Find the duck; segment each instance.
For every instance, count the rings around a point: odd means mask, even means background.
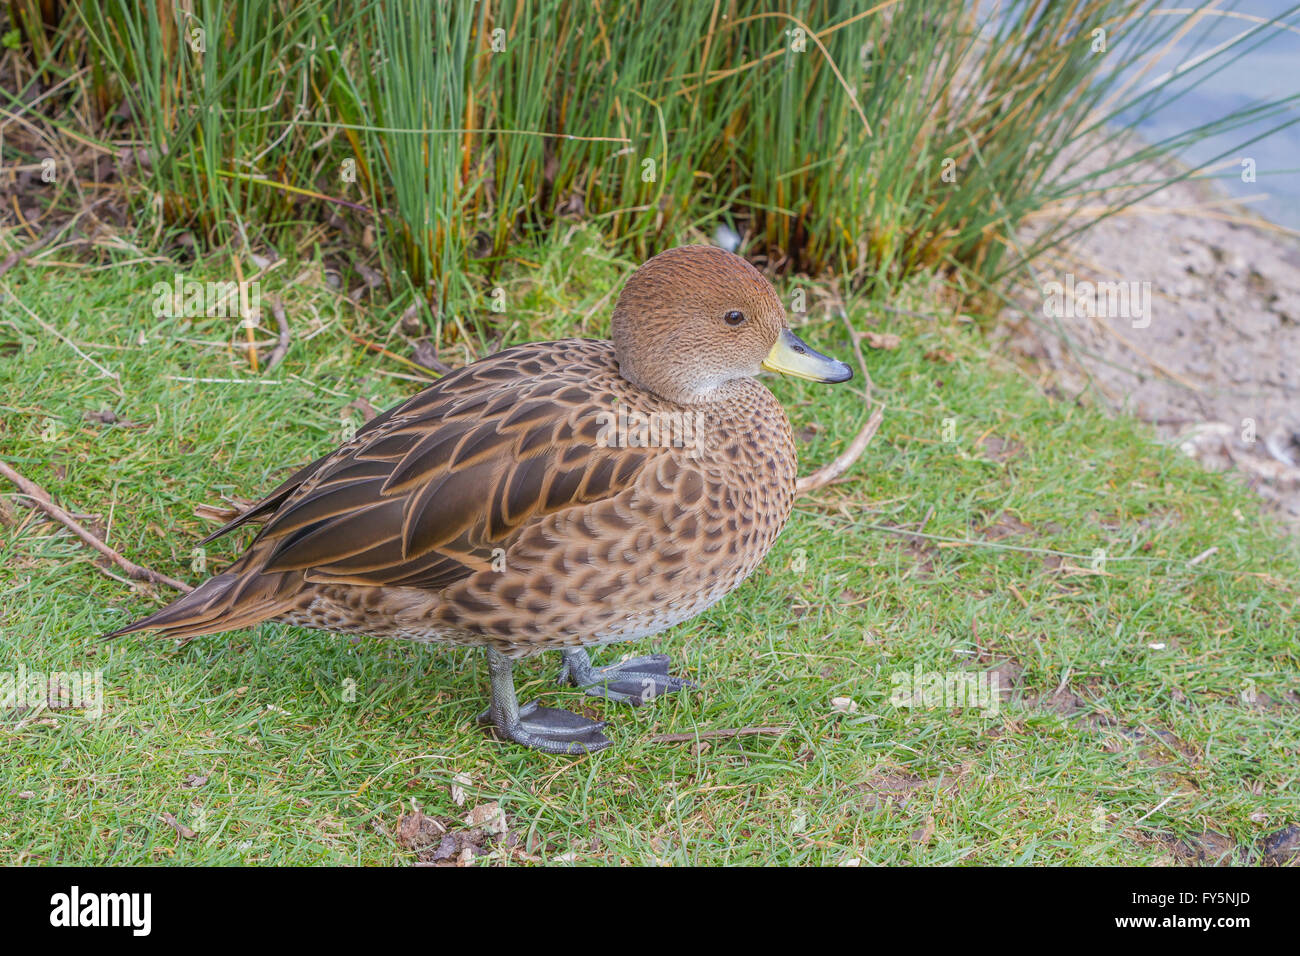
[[[593,753],[611,745],[605,722],[517,698],[512,671],[520,659],[559,650],[562,682],[613,701],[637,705],[695,685],[670,673],[665,655],[642,656],[596,667],[587,649],[648,638],[705,612],[757,569],[790,517],[796,489],[797,457],[788,417],[759,377],[763,369],[825,384],[851,380],[852,368],[811,348],[790,328],[783,302],[765,275],[742,257],[712,245],[670,247],[642,264],[627,279],[612,311],[610,340],[578,338],[516,345],[466,365],[367,422],[354,437],[297,472],[200,543],[254,523],[261,528],[233,564],[165,607],[104,637],[148,631],[184,640],[274,621],[337,633],[484,648],[490,681],[489,706],[478,718],[505,740],[555,755]]]

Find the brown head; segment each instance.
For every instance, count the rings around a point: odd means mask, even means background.
[[[694,245],[672,248],[646,261],[627,281],[612,316],[612,337],[621,373],[627,380],[670,401],[687,404],[711,401],[718,388],[732,380],[756,376],[762,367],[821,382],[844,382],[853,376],[850,367],[811,350],[789,328],[783,304],[772,285],[747,260],[714,246]]]

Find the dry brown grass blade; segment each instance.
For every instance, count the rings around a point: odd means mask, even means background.
[[[278,334],[277,343],[267,360],[266,371],[269,372],[275,368],[286,355],[291,342],[291,330],[287,320],[283,305],[278,297],[272,297],[269,301],[270,307],[277,324]]]
[[[701,731],[693,733],[665,734],[653,735],[648,740],[653,743],[692,743],[698,740],[729,739],[741,736],[771,735],[778,736],[783,735],[789,731],[790,727],[782,725],[773,726],[755,726],[739,728],[729,728]]]

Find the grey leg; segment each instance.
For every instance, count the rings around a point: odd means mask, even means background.
[[[511,660],[489,646],[486,650],[491,680],[491,705],[479,719],[493,724],[500,736],[525,746],[551,753],[578,754],[598,751],[613,743],[600,732],[606,725],[560,709],[541,707],[535,702],[519,706],[513,682],[513,664]]]
[[[691,681],[668,675],[669,658],[665,655],[644,656],[599,668],[592,665],[587,651],[583,647],[562,651],[564,661],[560,675],[560,682],[583,688],[588,695],[605,697],[612,700],[638,705],[648,702],[659,696],[695,686]]]

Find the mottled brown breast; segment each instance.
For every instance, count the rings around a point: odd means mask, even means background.
[[[507,552],[504,571],[480,571],[445,589],[436,615],[449,626],[463,628],[506,653],[524,654],[554,646],[608,642],[647,636],[696,615],[741,583],[760,563],[789,517],[794,495],[796,460],[787,417],[768,390],[752,379],[731,383],[717,402],[702,406],[677,406],[639,392],[621,381],[611,388],[632,414],[691,417],[697,442],[635,449],[647,457],[632,485],[601,501],[551,514],[527,527]]]

